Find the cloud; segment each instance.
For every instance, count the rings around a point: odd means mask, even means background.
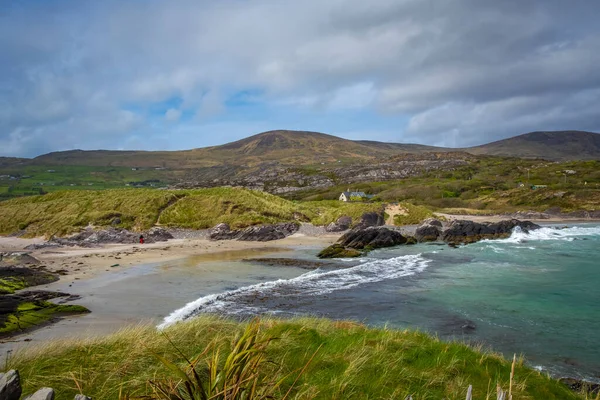
[[[182,114],[182,112],[181,110],[170,108],[172,109],[168,109],[165,114],[165,119],[170,122],[175,122],[179,120]]]
[[[576,5],[538,0],[455,0],[432,2],[413,0],[383,0],[373,3],[358,0],[254,1],[223,0],[219,2],[183,0],[175,2],[125,2],[114,0],[90,3],[68,0],[59,2],[5,2],[0,7],[0,153],[4,155],[32,155],[65,148],[128,148],[140,144],[139,137],[155,137],[151,143],[161,143],[161,135],[176,128],[179,148],[211,144],[219,137],[224,141],[256,133],[250,127],[271,126],[271,121],[295,127],[299,119],[320,120],[333,132],[369,132],[381,140],[467,146],[535,130],[570,129],[600,130],[597,113],[592,112],[600,97],[600,29],[595,18],[600,12],[600,2],[581,0]],[[264,113],[250,114],[245,111],[247,102],[233,101],[242,93],[252,93],[251,103],[261,105]],[[357,113],[368,113],[371,119],[349,131],[344,121]],[[407,124],[378,131],[372,127],[386,125],[380,121],[397,118],[407,120]],[[178,104],[160,108],[174,97],[181,100]],[[225,122],[236,119],[236,129]],[[289,115],[287,123],[276,115]],[[215,132],[214,127],[233,130]]]

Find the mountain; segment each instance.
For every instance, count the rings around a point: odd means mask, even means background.
[[[502,140],[483,145],[462,149],[465,151],[477,155],[509,156],[523,158],[539,158],[551,160],[600,160],[600,134],[596,133],[581,131],[541,131],[528,133]]]
[[[431,152],[441,153],[461,151],[476,155],[508,156],[526,158],[541,158],[551,160],[571,160],[600,159],[600,134],[590,132],[574,131],[533,132],[479,146],[461,149],[445,148],[413,144],[385,143],[373,141],[353,141],[317,132],[278,130],[257,134],[241,140],[218,146],[180,151],[108,151],[104,150],[90,151],[77,150],[49,153],[29,161],[33,164],[49,165],[125,166],[130,167],[165,167],[175,169],[258,166],[266,163],[286,165],[308,165],[339,162],[346,163],[380,162],[397,155]]]

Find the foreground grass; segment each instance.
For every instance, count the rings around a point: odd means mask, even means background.
[[[474,399],[495,398],[496,384],[508,389],[511,364],[498,355],[471,348],[463,344],[442,342],[423,333],[384,329],[371,329],[359,324],[304,318],[291,320],[264,319],[260,325],[261,338],[277,338],[266,347],[266,357],[270,362],[264,364],[260,373],[272,380],[283,379],[274,396],[282,399],[291,387],[290,399],[403,399],[410,394],[415,399],[464,399],[468,385],[473,384]],[[55,387],[59,398],[71,398],[80,391],[96,399],[118,399],[119,395],[142,396],[152,393],[151,381],[174,378],[172,370],[158,360],[160,356],[185,368],[185,359],[201,355],[198,366],[202,369],[218,348],[224,357],[231,351],[233,341],[240,336],[247,324],[204,315],[187,323],[178,324],[161,334],[150,326],[131,327],[109,337],[73,341],[54,342],[16,355],[8,361],[8,368],[19,369],[24,383],[24,393],[30,393],[43,386]],[[517,363],[512,389],[514,399],[577,399],[584,398],[571,392],[563,385],[523,365],[522,360]]]
[[[115,226],[136,230],[145,230],[157,224],[165,226],[198,229],[209,228],[219,223],[228,223],[234,228],[242,228],[257,224],[297,221],[311,222],[317,225],[325,225],[344,215],[351,216],[356,223],[364,212],[382,210],[382,203],[348,203],[333,201],[298,203],[263,192],[239,188],[222,187],[216,188],[189,190],[120,189],[97,191],[66,191],[9,200],[0,203],[0,234],[10,234],[24,230],[26,236],[39,236],[64,235],[75,232],[89,225],[97,227]]]

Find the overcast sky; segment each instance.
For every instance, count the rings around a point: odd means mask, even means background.
[[[600,132],[600,0],[299,0],[206,0],[69,0],[0,0],[0,156],[34,156],[51,151],[78,148],[173,150],[220,144],[272,129],[314,130],[347,138],[453,146],[475,145],[531,131],[574,129]]]

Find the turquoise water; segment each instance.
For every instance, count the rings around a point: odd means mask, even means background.
[[[512,358],[512,353],[523,354],[531,365],[557,376],[573,376],[600,381],[600,237],[600,224],[579,224],[569,228],[545,227],[528,235],[516,230],[509,239],[483,242],[455,248],[437,244],[406,246],[371,253],[367,259],[342,261],[343,268],[318,269],[295,277],[239,287],[222,293],[202,297],[165,318],[165,325],[204,312],[214,312],[242,316],[266,313],[286,315],[307,314],[363,321],[370,324],[414,328],[428,331],[446,339],[456,339],[483,344]],[[314,251],[308,251],[303,257],[314,258]]]

